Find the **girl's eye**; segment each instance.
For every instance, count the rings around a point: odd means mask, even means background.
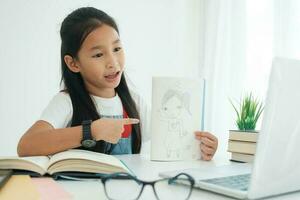
[[[116,47],[114,50],[114,52],[117,52],[121,50],[123,48],[119,47]]]
[[[97,53],[97,54],[92,57],[94,58],[98,58],[103,56],[103,54],[101,53]]]

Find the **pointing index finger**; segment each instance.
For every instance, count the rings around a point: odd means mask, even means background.
[[[138,124],[139,123],[139,119],[133,118],[125,118],[121,121],[123,121],[124,125],[134,124]]]

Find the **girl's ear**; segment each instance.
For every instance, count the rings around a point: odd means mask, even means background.
[[[80,67],[76,61],[73,57],[69,55],[65,55],[64,58],[64,60],[67,66],[72,72],[76,73],[80,72]]]

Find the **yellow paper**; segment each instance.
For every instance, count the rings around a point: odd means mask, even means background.
[[[32,182],[30,176],[26,175],[13,175],[8,181],[0,190],[0,200],[20,200],[18,199],[27,200],[36,200],[40,199],[40,196],[38,191],[35,186]]]

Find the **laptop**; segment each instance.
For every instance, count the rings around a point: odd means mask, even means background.
[[[240,199],[255,199],[287,193],[300,190],[300,157],[298,153],[300,144],[300,92],[299,88],[300,84],[300,61],[296,60],[281,58],[275,58],[272,64],[271,73],[269,79],[269,84],[265,103],[265,107],[261,130],[259,134],[255,158],[253,165],[248,163],[244,164],[236,164],[216,167],[210,171],[210,177],[207,177],[208,171],[204,172],[199,169],[189,169],[183,171],[188,173],[194,177],[196,181],[196,187],[206,190]],[[166,177],[172,176],[175,172],[164,172],[159,175]]]

